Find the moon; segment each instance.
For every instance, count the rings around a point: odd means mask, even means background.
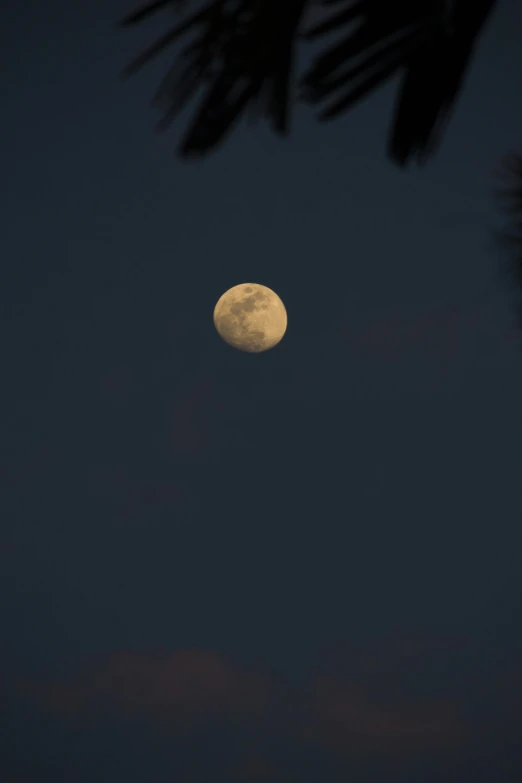
[[[271,349],[281,341],[287,329],[287,314],[283,302],[276,293],[266,286],[254,283],[244,283],[232,287],[221,296],[214,309],[214,324],[219,334],[226,343],[239,350],[251,353],[258,353]]]

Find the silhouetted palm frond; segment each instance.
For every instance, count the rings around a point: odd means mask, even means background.
[[[195,116],[182,140],[180,151],[183,156],[202,154],[213,149],[229,132],[244,110],[263,101],[261,111],[268,117],[275,131],[283,135],[288,130],[293,53],[299,25],[308,0],[288,0],[283,4],[278,0],[213,0],[179,24],[129,65],[124,74],[130,74],[187,33],[194,32],[196,36],[180,53],[159,87],[154,102],[166,111],[160,127],[168,125],[188,101],[203,87],[204,93]],[[159,2],[124,20],[124,24],[131,24],[164,6]]]
[[[179,148],[183,156],[208,153],[222,141],[245,110],[258,108],[279,134],[287,133],[292,99],[291,86],[294,49],[300,34],[300,25],[308,8],[334,9],[332,13],[305,34],[305,41],[320,38],[335,32],[344,36],[318,56],[301,81],[301,98],[314,105],[333,100],[320,114],[320,119],[330,119],[346,111],[393,75],[403,74],[389,140],[388,153],[401,166],[414,156],[421,163],[435,150],[462,85],[478,37],[497,0],[307,0],[209,0],[203,7],[178,24],[131,63],[124,73],[129,74],[191,32],[196,38],[180,52],[161,84],[153,102],[165,111],[160,127],[166,127],[192,97],[202,90],[204,94]],[[123,24],[135,24],[169,5],[184,7],[194,0],[156,0],[124,20]]]
[[[454,0],[450,4],[444,0],[362,0],[358,2],[334,0],[341,8],[331,19],[317,25],[306,34],[309,39],[358,23],[355,30],[349,30],[342,39],[319,56],[303,80],[306,99],[315,104],[339,94],[332,104],[322,112],[319,119],[330,119],[351,108],[355,103],[397,72],[403,73],[388,145],[388,153],[397,163],[404,165],[410,157],[417,156],[419,162],[424,162],[436,149],[445,122],[460,90],[478,36],[497,0]]]

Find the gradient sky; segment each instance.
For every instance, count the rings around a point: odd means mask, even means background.
[[[114,23],[133,6],[126,0],[20,2],[3,15],[1,37],[3,122],[0,128],[2,191],[1,273],[0,635],[0,778],[3,783],[247,783],[436,782],[519,783],[522,779],[522,601],[520,492],[522,357],[508,288],[499,276],[490,177],[500,158],[521,143],[522,9],[517,0],[504,0],[488,27],[440,153],[425,170],[399,171],[383,155],[394,86],[386,87],[337,124],[318,126],[303,108],[296,113],[292,139],[281,143],[264,128],[241,127],[217,154],[199,163],[182,163],[173,156],[179,130],[156,136],[149,101],[166,60],[122,84],[118,72],[165,25],[164,17],[139,30],[119,31]],[[287,336],[275,350],[259,355],[240,354],[221,342],[212,325],[213,304],[228,287],[247,280],[267,284],[283,298],[290,318]]]

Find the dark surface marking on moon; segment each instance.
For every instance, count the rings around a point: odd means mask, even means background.
[[[245,316],[241,312],[238,314],[233,313],[222,316],[219,323],[223,338],[232,344],[239,345],[250,350],[255,351],[263,348],[264,344],[265,334],[263,331],[250,331],[245,321]]]
[[[223,316],[221,320],[221,326],[225,338],[236,344],[239,336],[240,343],[243,347],[253,351],[261,350],[264,346],[265,334],[262,330],[254,331],[249,328],[245,313],[250,313],[260,309],[266,310],[268,307],[267,301],[269,297],[262,291],[255,291],[243,299],[230,305],[228,314]]]
[[[241,314],[244,312],[252,312],[259,309],[268,309],[268,297],[263,291],[256,291],[243,299],[230,305],[230,313],[241,318]]]

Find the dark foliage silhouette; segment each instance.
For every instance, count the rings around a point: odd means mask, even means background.
[[[202,92],[198,106],[178,149],[183,157],[203,155],[217,148],[246,110],[266,117],[276,134],[287,134],[293,96],[318,108],[320,120],[329,120],[351,109],[357,102],[394,75],[401,76],[387,152],[394,161],[402,166],[414,157],[421,164],[436,150],[472,57],[478,37],[497,0],[321,0],[209,0],[194,11],[194,0],[155,0],[123,20],[123,25],[135,25],[168,6],[178,11],[181,19],[159,40],[141,54],[124,71],[129,75],[172,45],[195,35],[175,57],[155,96],[153,103],[165,113],[158,127],[166,128],[190,99]],[[318,56],[304,75],[296,79],[293,67],[298,40],[319,40],[333,33],[341,36]],[[303,32],[306,14],[312,10],[325,17]]]
[[[129,64],[123,73],[128,76],[172,46],[184,42],[154,95],[153,104],[164,112],[158,127],[165,130],[191,99],[200,100],[177,149],[182,158],[202,156],[211,152],[226,138],[242,115],[248,112],[257,118],[264,117],[276,133],[284,136],[289,132],[291,109],[296,99],[316,107],[319,120],[327,121],[340,116],[393,76],[399,76],[398,92],[388,138],[388,156],[401,167],[413,160],[422,165],[437,151],[464,81],[480,35],[498,0],[155,0],[123,19],[123,26],[135,25],[169,7],[178,15],[173,27]],[[510,156],[502,168],[502,187],[498,194],[503,212],[509,219],[503,241],[515,263],[509,267],[518,289],[522,293],[522,153]],[[298,42],[322,40],[335,33],[335,42],[326,46],[303,75],[296,76],[293,69]],[[306,29],[306,16],[312,11],[319,20]]]

